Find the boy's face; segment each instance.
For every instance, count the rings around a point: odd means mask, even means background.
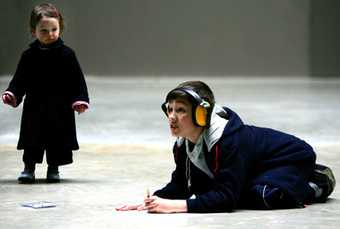
[[[46,45],[50,44],[58,40],[58,39],[60,35],[60,29],[59,22],[57,18],[49,17],[43,17],[38,23],[36,27],[32,32],[33,36],[34,36],[39,40],[41,44]]]
[[[188,101],[184,100],[178,100],[177,99],[169,101],[168,105],[167,110],[168,119],[171,133],[173,136],[180,137],[188,138],[190,140],[194,142],[201,132],[202,128],[195,125],[192,120],[192,106]]]

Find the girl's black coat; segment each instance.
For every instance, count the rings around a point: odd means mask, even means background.
[[[48,148],[74,150],[79,148],[76,136],[75,116],[72,107],[72,103],[76,101],[82,101],[89,102],[89,99],[85,79],[75,54],[72,49],[64,45],[62,40],[60,39],[46,48],[42,48],[37,40],[30,45],[30,48],[23,52],[16,71],[11,81],[7,90],[12,92],[17,97],[17,103],[19,105],[25,95],[21,124],[20,134],[17,149],[31,148],[40,148],[44,149]]]
[[[241,206],[241,202],[254,199],[247,194],[249,190],[257,185],[268,185],[279,188],[290,197],[293,203],[292,207],[300,207],[306,200],[311,191],[308,183],[314,168],[316,156],[311,146],[294,136],[278,131],[271,129],[245,125],[236,113],[225,107],[224,108],[228,115],[228,122],[220,139],[212,148],[210,153],[205,147],[205,158],[210,169],[216,175],[212,179],[190,162],[190,174],[192,186],[188,188],[187,178],[188,172],[186,148],[184,143],[179,147],[176,143],[173,150],[176,166],[170,182],[163,188],[153,193],[161,198],[176,199],[186,199],[187,202],[188,212],[227,212]],[[189,199],[194,193],[197,198]]]

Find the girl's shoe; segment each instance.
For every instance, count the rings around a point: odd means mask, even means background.
[[[34,183],[35,179],[35,175],[34,172],[26,170],[22,171],[18,178],[19,183],[24,184]]]
[[[24,171],[22,171],[18,178],[19,183],[24,184],[34,183],[35,179],[35,172],[34,174],[35,168],[35,164],[29,165],[31,164],[25,164],[25,166]]]
[[[46,179],[48,183],[56,183],[60,182],[60,178],[58,168],[58,166],[48,166],[47,172],[47,176]]]

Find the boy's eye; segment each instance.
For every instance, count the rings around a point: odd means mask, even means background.
[[[167,109],[167,113],[171,113],[173,110],[174,109],[168,106]]]
[[[175,112],[180,113],[184,113],[187,111],[183,108],[181,107],[175,110],[177,111]]]

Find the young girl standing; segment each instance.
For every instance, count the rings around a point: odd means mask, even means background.
[[[30,24],[30,29],[32,34],[36,39],[22,55],[12,80],[10,81],[8,89],[3,93],[2,98],[3,102],[13,107],[17,107],[25,96],[22,115],[20,134],[17,148],[24,150],[23,155],[24,169],[18,178],[19,183],[32,183],[35,179],[35,164],[43,161],[44,152],[46,151],[46,159],[48,166],[46,178],[48,182],[60,182],[58,166],[69,164],[73,162],[72,150],[78,150],[79,146],[77,141],[74,110],[82,114],[89,106],[89,100],[87,88],[83,73],[73,50],[65,45],[60,37],[64,27],[63,18],[61,14],[57,8],[51,4],[43,4],[35,6],[31,13]]]

